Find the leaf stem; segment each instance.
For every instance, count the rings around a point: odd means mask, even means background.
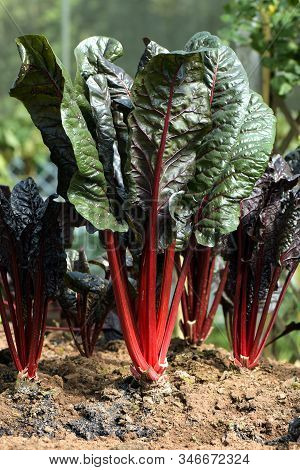
[[[229,267],[229,262],[227,261],[224,269],[222,273],[221,278],[216,294],[215,294],[212,306],[203,326],[202,331],[200,338],[201,341],[205,341],[208,335],[212,325],[212,323],[216,313],[221,300],[222,295],[224,290],[228,275]]]

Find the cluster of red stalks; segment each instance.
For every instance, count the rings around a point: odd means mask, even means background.
[[[107,250],[116,303],[120,318],[123,334],[132,360],[134,365],[133,372],[136,377],[157,381],[163,373],[168,364],[166,358],[177,316],[178,309],[190,260],[192,255],[193,247],[190,247],[177,282],[172,300],[170,303],[175,254],[175,241],[165,250],[163,272],[159,292],[157,288],[157,261],[156,236],[152,231],[152,237],[147,238],[144,248],[139,272],[138,293],[136,301],[130,296],[130,290],[128,284],[128,277],[117,235],[110,231],[106,231],[105,236]]]
[[[187,278],[183,292],[181,302],[183,318],[181,324],[184,335],[188,342],[195,345],[205,341],[211,331],[214,318],[218,309],[226,282],[228,273],[228,261],[220,274],[220,279],[211,306],[210,301],[215,271],[216,255],[212,248],[202,246],[198,245],[195,250],[188,269]],[[182,264],[180,254],[176,252],[176,269],[179,276],[182,269]]]
[[[27,297],[25,301],[22,297],[22,289],[20,276],[15,253],[12,249],[12,257],[11,264],[12,268],[11,283],[6,269],[1,268],[0,273],[1,277],[0,290],[0,312],[3,326],[11,355],[16,368],[19,372],[19,378],[35,379],[38,365],[42,350],[46,324],[48,301],[44,294],[44,286],[43,271],[41,268],[33,283],[30,273],[27,273]],[[9,322],[7,312],[9,312],[11,323]]]
[[[96,343],[102,330],[103,325],[105,321],[106,315],[95,319],[94,315],[88,315],[88,294],[80,293],[76,293],[76,308],[77,312],[75,317],[67,310],[64,311],[74,342],[81,355],[88,358],[92,356],[95,348]]]
[[[296,267],[288,273],[282,286],[278,292],[278,283],[283,270],[281,265],[273,266],[268,291],[263,304],[260,303],[259,295],[261,288],[263,269],[265,261],[264,254],[264,245],[261,246],[257,259],[254,273],[252,273],[249,261],[249,255],[250,241],[248,235],[244,233],[240,224],[238,231],[237,272],[232,314],[227,317],[227,329],[230,333],[235,364],[241,367],[254,368],[257,364],[265,346],[276,319],[280,307],[287,289],[295,271]],[[271,311],[272,298],[275,291],[278,296],[276,303]],[[254,287],[252,290],[250,282],[251,276],[253,276],[254,282]]]
[[[136,302],[131,298],[124,258],[118,239],[118,235],[107,229],[104,234],[110,267],[115,299],[125,341],[134,366],[133,373],[139,378],[144,377],[149,380],[156,381],[160,378],[167,366],[167,354],[176,320],[178,310],[190,261],[195,244],[194,239],[190,241],[185,260],[178,278],[174,294],[170,303],[172,282],[175,259],[175,239],[165,251],[162,278],[160,285],[160,292],[157,291],[157,283],[158,231],[159,205],[159,193],[160,179],[163,167],[163,157],[165,150],[170,120],[174,88],[172,84],[171,88],[160,145],[157,155],[153,176],[151,202],[143,252],[140,265],[138,284],[138,294]]]

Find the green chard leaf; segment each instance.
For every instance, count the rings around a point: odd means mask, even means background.
[[[185,196],[186,204],[194,207],[194,211],[198,210],[200,203],[204,200],[201,218],[196,228],[196,235],[198,243],[208,246],[214,246],[220,236],[235,230],[239,222],[240,200],[250,194],[256,181],[265,170],[273,144],[275,135],[275,119],[271,111],[263,102],[259,96],[250,90],[247,75],[242,65],[234,52],[228,47],[223,45],[217,37],[204,32],[195,35],[186,45],[186,51],[197,50],[202,54],[205,68],[204,80],[209,90],[212,119],[212,130],[199,141],[196,162],[196,171],[195,176],[189,184],[189,193]]]
[[[63,126],[73,146],[78,168],[71,181],[68,193],[69,200],[76,208],[79,213],[90,222],[99,230],[110,229],[114,231],[126,231],[126,225],[117,221],[111,210],[109,202],[107,198],[107,185],[102,164],[100,162],[95,142],[92,137],[78,105],[75,92],[69,79],[65,84],[63,100],[61,106],[61,111]]]
[[[47,145],[51,153],[51,160],[58,166],[58,193],[62,196],[66,198],[69,182],[77,167],[72,145],[63,127],[61,118],[60,107],[62,102],[65,79],[64,72],[58,60],[52,50],[49,43],[45,37],[37,35],[26,35],[16,39],[17,44],[22,63],[19,74],[10,92],[10,95],[22,101],[30,114],[34,123],[41,132],[45,145]]]
[[[111,61],[115,60],[123,54],[123,48],[120,42],[112,38],[101,36],[93,36],[80,42],[74,51],[77,64],[77,68],[74,86],[78,104],[87,123],[92,134],[95,135],[94,125],[91,107],[89,101],[89,91],[86,82],[90,76],[95,76],[98,72],[98,57],[102,56]]]
[[[185,188],[189,179],[194,175],[196,151],[195,144],[211,128],[211,122],[208,99],[208,91],[203,82],[203,65],[199,53],[170,53],[155,55],[137,75],[132,90],[132,99],[135,107],[129,116],[128,120],[131,132],[130,137],[130,151],[131,161],[129,177],[132,179],[131,198],[145,210],[150,209],[153,193],[153,189],[155,182],[155,168],[160,154],[163,156],[159,173],[158,212],[161,216],[168,211],[169,202],[172,195]]]
[[[127,158],[127,145],[128,139],[127,116],[132,107],[130,96],[130,91],[132,84],[132,79],[119,67],[111,63],[123,54],[123,47],[117,40],[105,37],[91,37],[79,44],[75,50],[75,54],[77,62],[77,71],[75,85],[77,100],[92,134],[95,139],[109,188],[108,195],[111,201],[125,198],[125,191],[123,177],[123,171]]]
[[[112,63],[103,56],[100,56],[98,63],[99,74],[105,76],[111,101],[111,110],[113,122],[116,134],[116,139],[115,151],[119,152],[115,159],[117,166],[120,157],[120,165],[125,186],[128,184],[125,175],[125,169],[129,157],[128,154],[128,142],[129,138],[128,121],[128,116],[133,107],[131,96],[131,90],[133,83],[132,79],[123,69]]]
[[[76,92],[79,98],[84,97],[85,101],[84,109],[91,114],[91,109],[89,105],[89,91],[87,81],[90,77],[101,74],[106,78],[110,95],[112,101],[126,107],[130,110],[132,107],[130,96],[130,92],[133,81],[131,77],[120,67],[112,63],[123,54],[123,48],[120,42],[115,39],[100,36],[89,38],[81,42],[75,49],[75,55],[77,63],[77,70],[75,82],[75,86]]]
[[[108,198],[117,200],[118,195],[118,189],[124,200],[124,186],[121,165],[121,160],[118,149],[117,142],[117,136],[112,114],[111,109],[111,100],[106,78],[104,75],[99,74],[90,77],[87,81],[87,85],[89,89],[92,112],[96,128],[96,138],[99,154],[103,156],[103,165],[106,178],[109,184],[108,193]]]
[[[220,172],[208,194],[207,200],[202,213],[202,217],[197,226],[196,236],[199,243],[213,246],[215,242],[221,235],[229,233],[236,229],[239,222],[240,208],[240,201],[245,198],[251,193],[255,183],[263,173],[268,163],[275,137],[275,118],[272,111],[255,92],[251,92],[251,96],[246,115],[236,142],[232,149],[226,165]]]

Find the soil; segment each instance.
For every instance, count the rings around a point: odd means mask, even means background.
[[[130,361],[122,340],[99,346],[93,357],[89,359],[80,356],[66,333],[52,332],[47,335],[39,372],[39,383],[32,384],[20,383],[16,385],[16,375],[1,331],[0,336],[0,409],[0,449],[220,449],[300,449],[300,368],[294,365],[267,361],[253,371],[241,370],[234,367],[227,351],[206,345],[194,349],[189,347],[182,341],[176,340],[171,347],[167,379],[158,386],[139,385],[129,374]]]

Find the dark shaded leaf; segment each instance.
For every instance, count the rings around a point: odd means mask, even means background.
[[[46,298],[55,297],[61,288],[65,270],[66,264],[59,221],[59,214],[61,210],[61,204],[53,201],[53,196],[44,201],[39,194],[37,186],[32,179],[28,178],[14,186],[9,200],[0,192],[0,234],[1,238],[0,261],[4,270],[9,272],[13,279],[15,275],[12,263],[16,262],[21,282],[23,296],[25,300],[31,285],[27,280],[32,279],[33,287],[39,277],[42,277],[43,292]]]
[[[50,199],[43,218],[42,237],[42,243],[40,255],[42,258],[42,263],[45,280],[45,295],[49,298],[57,298],[63,288],[64,277],[66,270],[66,258],[63,245],[62,234],[61,228],[59,222],[59,216],[61,212],[61,204]]]
[[[74,291],[82,293],[92,293],[97,294],[100,298],[107,290],[107,286],[108,282],[104,279],[99,276],[97,276],[90,274],[73,271],[66,274],[66,282],[67,286]]]
[[[300,256],[300,213],[299,209],[300,195],[297,189],[299,182],[299,176],[292,175],[289,166],[282,157],[277,156],[272,159],[267,170],[263,176],[256,184],[250,197],[241,202],[241,228],[247,253],[242,262],[249,263],[253,276],[249,283],[248,289],[249,293],[253,292],[257,265],[261,265],[262,272],[259,290],[259,300],[263,304],[270,286],[273,269],[279,265],[289,271],[293,270],[299,262]],[[232,291],[236,277],[236,247],[230,242],[226,248],[227,255],[231,261],[227,288],[228,292]],[[237,236],[235,232],[230,239],[237,244]]]
[[[105,277],[94,274],[90,274],[89,264],[84,251],[68,250],[67,254],[68,264],[68,271],[65,277],[65,287],[59,299],[60,304],[67,318],[77,347],[82,355],[88,356],[92,355],[97,339],[101,331],[103,324],[108,313],[114,305],[114,298],[111,285]],[[74,327],[79,328],[79,334],[75,332]]]
[[[43,217],[47,208],[47,201],[46,204],[40,195],[36,184],[32,178],[29,178],[18,183],[12,190],[10,198],[10,204],[16,220],[18,228],[17,236],[20,237],[22,233],[28,226],[33,227],[37,226]]]
[[[73,205],[67,202],[61,204],[61,211],[59,217],[62,232],[63,242],[65,249],[72,247],[73,240],[74,228],[79,227],[86,226],[88,231],[88,222],[78,213]]]
[[[268,205],[278,212],[281,201],[281,195],[286,193],[297,185],[298,177],[292,174],[290,167],[281,156],[276,156],[271,161],[265,173],[257,182],[250,197],[243,199],[241,215],[243,222],[243,224],[249,235],[256,237],[256,232],[255,225],[257,224],[260,214]],[[272,204],[275,204],[276,210]]]
[[[297,149],[289,153],[285,156],[285,159],[289,164],[294,174],[300,174],[300,148],[298,147]]]
[[[146,47],[144,52],[139,62],[138,67],[138,72],[140,72],[154,56],[164,53],[169,53],[169,51],[155,42],[147,38],[144,38],[143,40]]]
[[[65,198],[70,180],[76,169],[76,163],[73,150],[72,145],[62,125],[60,110],[63,97],[64,86],[66,77],[61,65],[52,50],[46,38],[38,35],[28,35],[17,38],[16,40],[22,62],[18,78],[10,91],[10,95],[22,101],[30,114],[33,121],[42,134],[43,140],[50,150],[51,154],[51,160],[55,163],[58,168],[58,193]]]

